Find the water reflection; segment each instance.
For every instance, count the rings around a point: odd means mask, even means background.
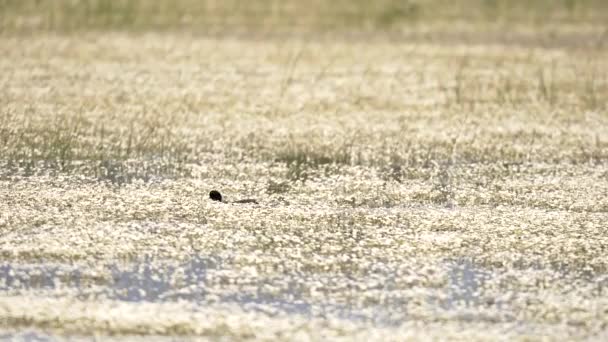
[[[221,269],[223,262],[221,258],[213,256],[196,256],[182,264],[166,264],[155,262],[150,258],[145,258],[138,262],[123,264],[118,263],[105,266],[105,271],[110,275],[109,279],[99,276],[84,267],[61,264],[8,264],[0,265],[0,291],[31,290],[53,290],[67,287],[77,290],[79,297],[84,298],[93,294],[102,295],[109,299],[135,302],[144,301],[159,301],[170,292],[176,289],[174,280],[178,271],[184,285],[205,285],[208,269]],[[191,294],[195,297],[183,298],[190,300],[204,299],[204,291]]]
[[[448,269],[448,290],[447,300],[443,301],[442,307],[446,309],[454,309],[464,306],[469,307],[479,305],[481,301],[480,295],[484,285],[491,277],[491,272],[475,265],[470,260],[458,260],[456,261],[446,262]]]
[[[395,326],[408,319],[407,307],[410,299],[399,295],[394,271],[386,269],[381,276],[382,281],[375,293],[383,293],[388,299],[380,303],[364,303],[359,298],[365,290],[357,290],[357,284],[365,283],[364,275],[358,278],[342,274],[289,274],[271,277],[253,277],[245,285],[223,284],[217,274],[232,268],[231,261],[212,255],[199,255],[181,263],[158,261],[148,257],[136,262],[111,264],[103,266],[103,276],[87,267],[61,264],[0,264],[0,292],[16,294],[29,290],[38,295],[52,295],[61,289],[69,289],[83,300],[101,298],[132,302],[162,302],[182,300],[203,305],[214,303],[235,303],[247,311],[261,312],[267,315],[292,314],[321,318],[329,316],[360,322],[368,322],[384,326]],[[468,261],[449,261],[442,264],[447,270],[447,284],[445,288],[428,289],[430,303],[442,310],[455,310],[464,306],[474,306],[479,304],[480,298],[479,293],[486,281],[491,278],[491,273],[476,266]],[[344,288],[341,299],[336,301],[330,293],[319,299],[310,297],[308,285],[320,281],[330,287]]]

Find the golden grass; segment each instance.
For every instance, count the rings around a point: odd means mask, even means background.
[[[0,290],[0,328],[10,331],[31,327],[60,335],[91,334],[126,336],[140,334],[202,338],[315,339],[492,339],[499,335],[515,339],[605,339],[608,323],[606,224],[608,213],[608,50],[597,40],[602,24],[579,25],[572,13],[566,23],[534,27],[514,16],[514,30],[522,34],[510,41],[496,32],[485,36],[465,24],[448,33],[429,23],[437,40],[370,32],[347,36],[342,32],[312,40],[308,34],[232,36],[188,35],[175,32],[109,32],[6,34],[0,37]],[[207,200],[210,189],[220,189],[228,199],[257,197],[261,205],[237,206]],[[495,1],[498,13],[516,13],[517,3],[508,8]],[[581,3],[573,1],[573,13],[591,15]],[[558,32],[549,45],[544,39],[550,32]],[[30,12],[26,4],[10,11]],[[570,37],[585,37],[573,44]]]

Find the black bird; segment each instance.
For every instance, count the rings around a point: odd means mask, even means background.
[[[210,200],[222,202],[222,197],[219,191],[213,190],[209,193]]]
[[[222,196],[220,192],[216,190],[212,190],[209,194],[209,198],[214,201],[223,202]],[[248,203],[258,204],[257,200],[253,199],[242,199],[244,200],[239,200],[231,202],[232,203],[237,203],[241,204]]]

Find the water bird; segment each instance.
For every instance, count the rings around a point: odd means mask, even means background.
[[[222,196],[220,192],[216,190],[212,190],[209,194],[209,197],[211,200],[226,203],[228,202],[224,202]],[[241,199],[243,200],[238,200],[230,202],[228,203],[233,203],[244,204],[249,203],[258,204],[257,200],[253,199]]]

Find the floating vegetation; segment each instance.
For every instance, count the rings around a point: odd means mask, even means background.
[[[311,41],[304,36],[217,37],[161,33],[89,32],[84,35],[58,33],[57,19],[41,18],[56,33],[24,35],[22,30],[0,36],[0,338],[37,339],[103,338],[112,340],[153,339],[395,340],[446,339],[608,339],[608,52],[602,44],[573,44],[565,40],[542,45],[542,33],[516,26],[535,39],[498,40],[492,44],[460,27],[436,40],[400,39],[378,33],[366,41],[344,34]],[[398,29],[403,17],[424,27],[425,5],[406,1],[389,12],[377,14],[391,29]],[[552,27],[555,37],[578,36],[597,39],[598,23]],[[108,2],[71,1],[76,12],[87,4],[101,5],[89,20],[105,27],[123,19],[109,15]],[[27,6],[7,9],[23,15],[1,23],[3,30],[33,18]],[[493,0],[481,15],[500,19],[512,12]],[[589,16],[574,0],[571,10],[555,10],[576,21]],[[122,1],[120,6],[136,6],[123,14],[136,17],[142,2]],[[209,199],[210,190],[221,190],[223,204]],[[255,197],[258,205],[239,204],[239,200]]]

